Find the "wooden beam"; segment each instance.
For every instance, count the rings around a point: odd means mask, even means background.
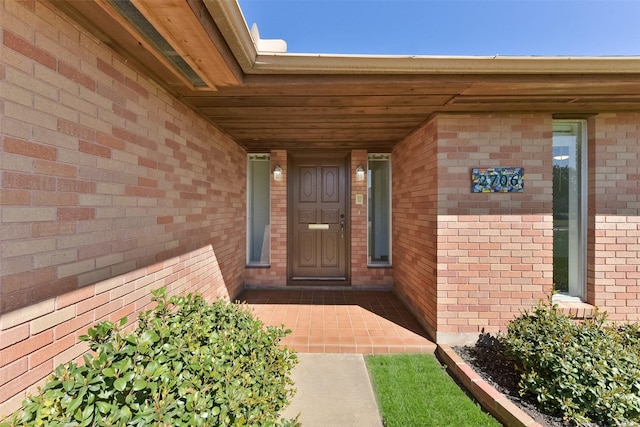
[[[321,119],[324,117],[332,117],[340,119],[350,116],[357,116],[366,117],[370,115],[399,115],[418,116],[431,113],[437,106],[395,106],[378,105],[371,106],[299,107],[272,107],[268,106],[260,107],[204,107],[197,109],[207,116],[212,118],[235,117],[244,117],[248,118],[257,117],[273,117],[278,119],[296,117],[314,117]]]
[[[377,95],[373,96],[361,95],[347,95],[341,96],[337,95],[323,96],[276,96],[275,97],[255,96],[207,97],[192,97],[184,100],[199,108],[234,107],[268,107],[273,108],[282,107],[371,107],[384,105],[389,107],[400,106],[438,106],[446,104],[452,96],[448,95],[439,95],[435,96],[425,95],[408,96],[398,95]]]
[[[231,86],[238,85],[242,82],[236,72],[228,66],[227,62],[219,50],[213,43],[189,5],[183,0],[131,0],[135,6],[175,50],[203,80],[212,89],[222,86]]]

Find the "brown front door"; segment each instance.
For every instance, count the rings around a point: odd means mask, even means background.
[[[349,235],[347,203],[348,185],[346,172],[348,156],[344,154],[327,156],[302,154],[290,156],[290,208],[289,271],[289,285],[304,284],[349,284],[347,269],[347,260]]]

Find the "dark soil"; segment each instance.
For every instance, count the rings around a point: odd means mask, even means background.
[[[503,347],[494,336],[483,334],[474,346],[454,347],[455,352],[486,381],[543,426],[548,427],[564,427],[572,425],[563,421],[561,417],[556,417],[541,411],[533,397],[521,397],[518,391],[519,374],[515,370],[513,363],[505,356]]]

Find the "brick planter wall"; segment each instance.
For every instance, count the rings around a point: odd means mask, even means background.
[[[18,409],[27,393],[37,393],[37,389],[58,365],[73,360],[82,364],[82,355],[88,351],[88,345],[79,340],[79,336],[87,333],[87,329],[101,320],[117,321],[126,316],[130,327],[134,326],[138,313],[151,308],[151,290],[166,286],[168,295],[200,293],[210,302],[218,298],[229,299],[229,294],[220,270],[217,256],[209,245],[180,256],[72,291],[2,315],[0,321],[0,419]]]

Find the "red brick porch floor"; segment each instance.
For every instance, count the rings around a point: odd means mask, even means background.
[[[350,353],[373,354],[407,352],[418,353],[434,353],[436,345],[428,339],[423,329],[395,295],[390,291],[326,290],[245,290],[238,296],[237,300],[246,302],[253,310],[256,316],[266,324],[276,326],[284,325],[293,331],[281,343],[302,353]]]

